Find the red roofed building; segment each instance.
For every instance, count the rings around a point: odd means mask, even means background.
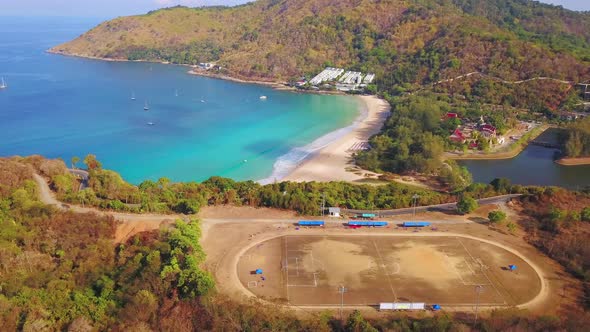
[[[479,127],[479,131],[486,137],[495,137],[497,133],[497,129],[493,126],[489,124],[484,124]]]
[[[456,113],[452,113],[450,112],[446,114],[446,117],[449,118],[458,118],[458,114]]]
[[[457,128],[448,139],[453,140],[451,141],[462,143],[466,141],[466,138],[462,132]]]

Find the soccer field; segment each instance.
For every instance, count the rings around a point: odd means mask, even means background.
[[[478,301],[483,306],[497,306],[514,305],[526,302],[536,296],[540,289],[540,281],[534,270],[520,258],[494,245],[460,237],[435,237],[367,236],[285,236],[269,240],[252,247],[239,259],[238,274],[244,287],[259,297],[301,306],[339,306],[342,299],[339,289],[343,286],[346,290],[343,297],[345,305],[377,305],[382,302],[421,302],[451,306],[472,305]],[[517,271],[510,271],[507,267],[511,264],[517,265]],[[262,269],[264,273],[257,275],[252,272],[257,269]],[[478,285],[481,292],[476,292]]]

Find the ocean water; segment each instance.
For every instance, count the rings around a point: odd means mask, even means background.
[[[4,18],[0,18],[0,76],[5,78],[8,88],[0,91],[0,156],[40,154],[50,158],[62,158],[69,164],[71,157],[94,153],[105,167],[120,172],[126,180],[134,183],[166,176],[175,181],[201,181],[215,175],[242,180],[279,179],[303,159],[335,138],[346,133],[359,116],[362,104],[353,97],[301,94],[274,90],[266,87],[188,75],[186,67],[145,63],[109,62],[54,55],[44,52],[50,47],[75,37],[102,21],[98,19],[44,18]],[[150,111],[142,109],[147,101]],[[259,99],[264,94],[268,100]]]

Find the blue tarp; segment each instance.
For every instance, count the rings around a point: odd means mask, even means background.
[[[263,274],[263,270],[261,269],[256,269],[255,272],[257,274]]]
[[[431,225],[431,223],[429,222],[404,222],[403,225],[403,227],[427,227]]]
[[[353,226],[358,226],[379,227],[383,227],[388,225],[388,222],[374,221],[350,221],[349,220],[348,225]]]
[[[515,265],[510,265],[508,266],[511,271],[513,271],[517,269],[517,266]]]
[[[324,221],[299,221],[298,224],[300,226],[324,226]]]
[[[434,311],[436,311],[441,310],[441,306],[437,304],[434,304],[432,307]]]

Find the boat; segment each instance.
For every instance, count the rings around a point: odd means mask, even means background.
[[[178,97],[179,95],[178,90],[175,90],[175,96]]]
[[[261,96],[260,97],[261,100],[266,100],[267,98],[268,97],[263,95]]]
[[[147,122],[148,125],[151,126],[155,125],[155,123],[153,122]]]
[[[135,93],[132,93],[131,100],[136,100]]]
[[[4,89],[8,87],[5,82],[3,76],[1,79],[0,89]]]
[[[149,110],[149,107],[147,101],[145,103],[144,110],[147,111]]]
[[[201,103],[205,103],[205,100],[203,99],[201,99]]]

